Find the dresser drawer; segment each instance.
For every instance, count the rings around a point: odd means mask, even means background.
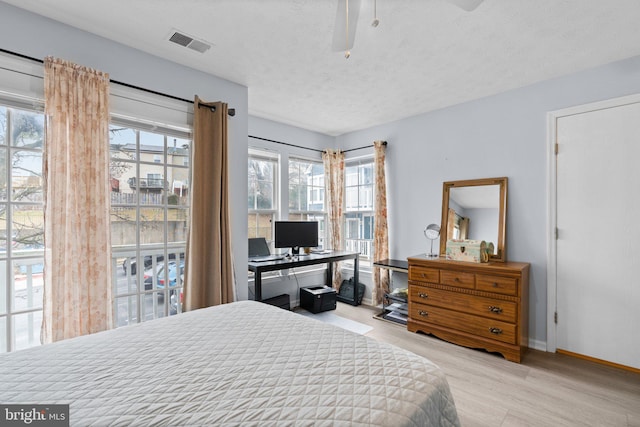
[[[513,278],[496,276],[482,275],[476,275],[476,289],[484,291],[498,293],[508,295],[517,295],[517,279]]]
[[[502,321],[516,323],[517,313],[517,304],[514,302],[482,297],[454,292],[422,286],[411,285],[409,289],[409,297],[412,302],[446,308],[467,313],[491,318]]]
[[[437,269],[423,267],[417,266],[410,266],[409,273],[409,280],[419,281],[433,283],[439,283],[440,275],[440,271]]]
[[[516,344],[516,325],[509,323],[492,319],[476,316],[446,309],[422,304],[411,304],[409,316],[413,320],[420,322],[425,322],[452,329],[469,333],[474,335],[499,341],[511,344]]]
[[[440,283],[447,285],[452,286],[469,289],[475,289],[475,275],[471,273],[467,273],[455,271],[442,270],[440,273]]]

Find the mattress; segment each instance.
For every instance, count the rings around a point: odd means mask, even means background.
[[[308,426],[459,426],[456,409],[444,373],[429,360],[394,346],[312,319],[268,305],[251,301],[241,301],[6,354],[0,355],[0,403],[70,404],[70,425],[79,426]]]

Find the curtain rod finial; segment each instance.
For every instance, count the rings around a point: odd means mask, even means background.
[[[215,106],[211,106],[201,102],[198,102],[198,108],[205,107],[209,108],[212,112],[215,112],[216,111],[216,107]],[[228,115],[232,117],[235,116],[236,110],[235,112],[235,108],[232,108],[228,109]]]

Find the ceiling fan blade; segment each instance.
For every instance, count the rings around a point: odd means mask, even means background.
[[[461,8],[466,11],[472,11],[476,9],[484,0],[445,0]]]
[[[332,45],[332,50],[337,52],[349,50],[353,47],[358,19],[361,6],[361,0],[338,0]],[[348,16],[348,35],[347,32],[347,14]],[[348,15],[347,12],[347,3],[348,5]]]

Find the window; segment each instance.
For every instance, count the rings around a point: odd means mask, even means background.
[[[114,309],[116,326],[145,320],[180,312],[179,293],[182,282],[182,268],[188,222],[190,126],[193,114],[192,105],[114,84],[110,89],[111,126],[111,176],[112,220]],[[10,55],[0,55],[1,90],[0,107],[0,352],[12,351],[39,344],[42,317],[44,212],[42,170],[44,131],[43,98],[43,66],[28,60],[17,59]],[[145,275],[146,265],[155,273],[151,276]],[[132,275],[136,265],[141,265],[140,271]]]
[[[273,251],[273,223],[276,217],[278,210],[277,188],[278,182],[278,158],[276,154],[250,149],[248,159],[248,238],[261,237],[265,237]]]
[[[40,332],[42,320],[43,294],[44,240],[44,216],[42,168],[44,136],[44,115],[40,112],[25,109],[11,108],[6,104],[0,104],[0,309],[0,353],[22,349],[40,344]]]
[[[318,239],[318,245],[325,248],[326,228],[326,215],[324,199],[325,190],[324,181],[324,167],[322,162],[293,158],[289,158],[289,212],[288,219],[294,221],[318,221],[319,226]]]
[[[188,161],[191,143],[187,133],[178,138],[169,132],[147,131],[138,128],[132,123],[119,124],[115,119],[110,127],[111,223],[115,317],[115,327],[180,313],[188,221],[190,169]]]
[[[370,265],[373,254],[372,250],[374,223],[374,170],[373,159],[361,159],[356,161],[348,162],[345,168],[345,234],[346,250],[360,252],[362,265]]]

